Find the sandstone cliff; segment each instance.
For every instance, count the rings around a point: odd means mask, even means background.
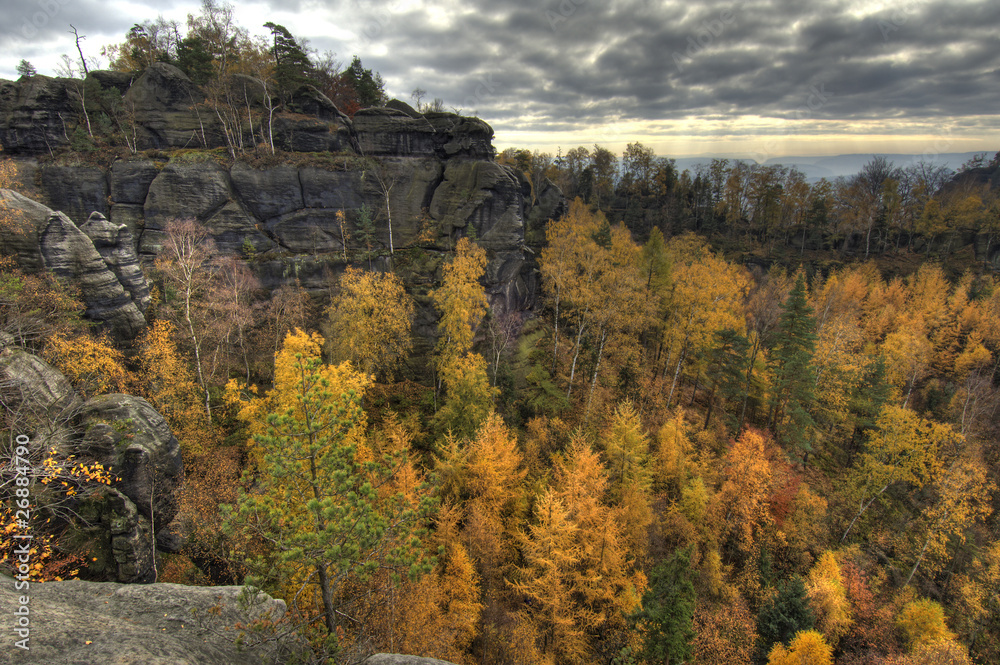
[[[0,141],[5,152],[18,158],[22,181],[33,184],[39,200],[68,217],[51,224],[50,235],[76,242],[67,221],[102,216],[79,227],[125,293],[104,294],[106,304],[87,312],[98,319],[130,300],[141,314],[149,297],[122,247],[129,235],[140,260],[150,263],[161,249],[165,223],[176,218],[193,218],[207,225],[219,248],[245,257],[268,289],[296,281],[318,293],[348,264],[371,261],[376,269],[392,269],[401,274],[421,307],[415,332],[426,340],[435,336],[435,314],[423,299],[447,253],[461,236],[472,236],[487,250],[490,261],[485,284],[493,306],[501,311],[531,308],[537,293],[537,278],[531,251],[525,241],[564,205],[561,194],[549,183],[531,206],[530,186],[522,175],[493,161],[492,128],[481,120],[448,113],[418,113],[401,102],[361,111],[349,119],[314,88],[300,89],[293,105],[305,113],[279,114],[274,124],[275,143],[285,156],[231,160],[209,151],[224,145],[223,137],[201,104],[204,96],[180,71],[161,62],[133,80],[120,74],[94,73],[91,77],[106,90],[119,91],[133,113],[138,153],[105,165],[86,164],[68,150],[80,116],[79,81],[38,76],[0,84]],[[358,237],[361,206],[372,212],[375,248],[363,252]],[[108,325],[125,339],[141,321],[131,311]],[[93,256],[76,253],[78,276],[97,266]],[[30,261],[32,251],[17,251]]]

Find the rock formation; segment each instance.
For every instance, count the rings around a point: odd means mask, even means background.
[[[314,87],[302,87],[290,102],[297,114],[278,113],[273,126],[275,145],[282,150],[309,155],[282,165],[219,164],[204,152],[177,154],[157,150],[219,148],[226,144],[201,90],[170,64],[158,63],[136,78],[105,72],[91,73],[102,87],[122,96],[132,115],[138,149],[152,152],[118,160],[108,168],[58,160],[21,161],[23,180],[36,183],[44,202],[79,223],[95,212],[132,232],[140,258],[149,262],[161,249],[164,225],[173,218],[193,218],[208,225],[219,249],[253,257],[253,267],[267,288],[297,280],[309,289],[319,290],[349,262],[359,262],[358,219],[362,204],[373,213],[379,267],[408,272],[410,264],[439,267],[440,260],[426,260],[428,256],[443,256],[463,234],[473,236],[488,250],[491,262],[486,286],[496,307],[515,310],[531,306],[536,288],[533,260],[525,248],[526,224],[558,214],[562,195],[524,196],[532,190],[522,175],[493,161],[492,128],[481,120],[444,112],[420,113],[395,99],[384,108],[365,109],[348,118]],[[68,148],[80,114],[79,81],[38,76],[0,84],[0,141],[6,154],[24,158],[44,157]],[[116,273],[141,312],[144,296],[120,270]],[[418,299],[426,289],[409,284]],[[247,80],[251,100],[260,95]],[[107,265],[124,265],[115,257]]]
[[[82,298],[87,307],[86,316],[105,325],[115,340],[130,343],[145,329],[144,311],[149,302],[149,291],[138,265],[130,234],[124,226],[109,230],[110,224],[96,212],[90,227],[104,250],[104,257],[95,246],[94,239],[82,231],[63,213],[53,213],[39,236],[39,247],[45,267],[57,276],[65,279],[78,287]],[[127,289],[120,277],[124,277],[131,289]]]
[[[0,606],[14,611],[23,595],[28,595],[29,638],[27,651],[13,647],[13,639],[6,639],[3,648],[4,662],[29,664],[66,665],[81,663],[113,663],[117,665],[230,665],[234,663],[250,665],[290,662],[307,647],[294,633],[277,636],[274,641],[256,640],[252,634],[238,644],[239,635],[249,632],[236,627],[249,625],[258,620],[280,620],[286,613],[285,603],[260,592],[249,606],[241,600],[242,587],[191,587],[173,584],[132,585],[88,582],[77,580],[31,584],[28,590],[15,591],[13,579],[0,574]]]
[[[120,479],[98,497],[74,508],[84,521],[76,526],[82,536],[91,541],[92,554],[99,559],[94,569],[103,569],[109,578],[122,582],[151,582],[155,579],[153,535],[160,550],[176,551],[181,544],[168,526],[177,514],[179,504],[178,491],[184,474],[179,445],[162,416],[145,399],[121,394],[102,395],[84,402],[74,391],[65,377],[43,360],[12,345],[9,338],[0,341],[0,397],[10,426],[31,439],[31,457],[38,463],[52,447],[82,463],[100,462]]]
[[[21,267],[30,272],[46,269],[72,283],[86,306],[86,315],[109,331],[114,339],[127,347],[146,327],[145,313],[150,303],[150,289],[141,267],[132,234],[126,225],[110,223],[102,214],[94,213],[79,227],[66,215],[9,190],[0,190],[0,203],[19,216],[21,232],[9,235],[5,240],[5,250],[16,255]]]
[[[453,665],[452,663],[438,659],[398,654],[374,654],[364,661],[364,665]]]

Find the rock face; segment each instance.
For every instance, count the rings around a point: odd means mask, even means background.
[[[160,525],[166,525],[174,519],[179,507],[177,495],[184,474],[179,444],[163,417],[144,399],[130,395],[110,394],[92,398],[81,407],[79,416],[84,432],[78,447],[89,456],[110,468],[120,480],[114,486],[134,503],[143,517]]]
[[[16,255],[22,268],[31,273],[46,269],[70,282],[79,289],[88,317],[104,326],[118,342],[128,346],[146,326],[145,313],[150,303],[150,289],[140,264],[134,237],[126,224],[114,224],[98,213],[94,213],[79,227],[67,216],[10,190],[0,190],[0,204],[15,213],[20,232],[11,234],[4,240],[4,249]]]
[[[65,278],[79,287],[88,317],[106,326],[115,340],[122,342],[132,342],[146,326],[144,311],[149,302],[149,291],[140,270],[131,235],[124,225],[114,228],[100,215],[91,218],[89,227],[93,238],[79,228],[63,213],[53,213],[39,236],[39,247],[45,267],[59,277]],[[94,238],[100,243],[103,254],[96,248]]]
[[[11,425],[31,439],[32,458],[37,462],[53,447],[83,463],[100,462],[119,480],[96,497],[74,508],[91,525],[83,528],[82,536],[90,540],[95,555],[104,559],[95,568],[103,568],[110,578],[123,582],[151,582],[155,580],[154,555],[155,548],[172,551],[180,546],[168,525],[177,513],[183,468],[179,444],[161,415],[145,400],[134,396],[117,394],[99,396],[84,402],[74,391],[65,377],[43,360],[14,346],[6,339],[0,352],[0,400],[7,412],[18,420]]]
[[[0,142],[8,154],[48,154],[53,150],[69,143],[68,126],[76,124],[80,82],[69,79],[58,79],[41,76],[33,76],[16,82],[0,81]]]
[[[332,102],[313,86],[304,86],[293,94],[290,106],[296,114],[278,114],[269,132],[277,148],[301,152],[354,152],[370,156],[423,156],[491,158],[493,129],[485,122],[448,113],[419,114],[397,101],[392,108],[362,110],[351,119],[341,113]],[[205,105],[205,95],[182,71],[166,63],[155,63],[138,77],[114,72],[91,72],[87,83],[122,97],[120,124],[127,126],[139,150],[182,148],[214,148],[227,146],[215,113]],[[48,155],[73,144],[74,134],[86,142],[86,125],[81,124],[83,81],[37,75],[14,82],[0,80],[0,143],[10,156]],[[262,87],[253,79],[244,77],[238,81],[237,98],[247,97],[261,110]],[[252,148],[266,137],[246,133],[243,147]],[[89,110],[94,111],[93,93],[89,93]]]
[[[40,665],[68,665],[80,663],[105,663],[119,665],[213,665],[284,663],[303,653],[306,645],[293,634],[280,637],[275,641],[255,644],[251,636],[239,647],[237,624],[247,625],[258,620],[280,620],[287,610],[284,602],[261,593],[247,610],[239,598],[243,587],[193,587],[171,584],[132,585],[86,582],[77,580],[31,584],[28,590],[15,590],[13,579],[0,574],[0,605],[12,612],[20,605],[20,596],[28,595],[29,638],[27,651],[14,647],[11,640],[5,640],[3,652],[4,662]]]
[[[33,354],[23,352],[14,347],[12,338],[0,340],[0,398],[8,409],[12,428],[17,428],[19,434],[29,434],[40,450],[47,450],[52,447],[65,448],[76,434],[75,419],[82,402],[66,378],[53,367]],[[38,427],[38,423],[44,423],[45,427]]]
[[[189,217],[206,225],[220,251],[245,257],[267,290],[295,282],[318,294],[350,263],[400,273],[421,309],[416,328],[419,337],[435,336],[435,314],[426,297],[453,245],[463,236],[473,237],[487,250],[490,263],[484,283],[494,308],[500,311],[530,309],[537,294],[537,270],[524,238],[562,208],[562,195],[551,185],[534,194],[522,174],[493,162],[492,128],[481,120],[442,112],[420,113],[398,100],[347,118],[317,89],[305,86],[294,94],[289,107],[296,113],[278,113],[271,128],[276,148],[306,154],[275,166],[265,157],[253,162],[221,163],[203,149],[226,145],[214,115],[204,105],[204,93],[176,68],[160,62],[133,80],[107,73],[93,73],[98,84],[122,93],[125,106],[133,111],[135,142],[146,153],[115,161],[109,168],[79,165],[79,160],[22,162],[22,178],[36,183],[49,205],[67,216],[46,220],[46,267],[88,282],[88,315],[105,323],[119,339],[130,339],[142,325],[149,291],[125,245],[132,244],[139,262],[151,263],[161,250],[169,221]],[[6,153],[16,156],[39,156],[69,145],[78,116],[77,80],[38,77],[0,84],[0,140]],[[258,84],[249,79],[244,82],[251,104],[262,95]],[[258,122],[256,134],[245,139],[248,149],[264,141]],[[362,209],[366,210],[374,230],[364,230]],[[88,235],[96,255],[79,238]],[[70,220],[89,219],[77,229]],[[70,131],[58,132],[64,119]],[[181,148],[201,150],[161,152]]]

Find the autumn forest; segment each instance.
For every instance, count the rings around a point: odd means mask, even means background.
[[[1000,231],[999,157],[974,160],[957,175],[923,160],[900,166],[876,157],[856,177],[811,182],[791,168],[717,159],[690,173],[635,142],[620,157],[599,145],[552,155],[509,148],[495,159],[520,174],[533,202],[562,191],[561,214],[525,228],[538,292],[521,312],[492,305],[483,285],[490,257],[470,227],[417,284],[411,278],[431,250],[423,246],[378,248],[371,226],[385,218],[367,209],[321,292],[293,282],[268,291],[256,277],[253,248],[234,254],[217,249],[207,228],[188,218],[167,224],[159,256],[143,268],[154,290],[148,330],[128,349],[89,324],[71,286],[0,258],[0,328],[10,344],[44,357],[85,397],[122,392],[143,397],[164,416],[180,443],[185,468],[179,518],[186,544],[179,553],[158,555],[156,581],[192,585],[249,584],[288,603],[285,619],[243,627],[247,647],[293,630],[304,638],[300,661],[352,663],[377,650],[480,664],[685,663],[932,665],[1000,662],[1000,428],[1000,284],[992,258]],[[37,577],[104,579],[109,562],[86,541],[80,502],[112,482],[104,468],[79,465],[55,451],[44,461],[42,507],[51,518],[37,540]],[[0,208],[4,233],[19,233],[18,215]],[[0,162],[0,187],[17,181],[13,161]],[[0,530],[14,531],[12,505],[0,506]],[[414,321],[434,321],[434,335],[417,335]],[[0,565],[11,567],[12,546],[3,545]],[[6,433],[16,426],[7,410],[0,417]]]

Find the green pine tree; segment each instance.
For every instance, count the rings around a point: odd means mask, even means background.
[[[811,440],[814,433],[815,424],[810,412],[815,400],[815,374],[812,365],[816,339],[816,325],[812,307],[807,302],[804,276],[800,273],[792,290],[783,305],[779,321],[779,332],[771,357],[774,382],[772,397],[772,427],[778,439],[790,450],[796,450],[801,453],[803,461],[807,461],[812,449]]]
[[[749,342],[745,336],[729,327],[715,332],[715,341],[708,354],[707,384],[712,388],[709,396],[704,429],[709,428],[717,394],[725,401],[726,405],[737,408],[742,404],[745,393],[745,384],[744,379],[747,368],[749,353]],[[728,414],[730,429],[736,429],[735,408],[733,413]]]
[[[656,566],[651,575],[650,584],[642,599],[642,608],[633,618],[643,635],[642,657],[648,662],[663,663],[683,663],[689,659],[693,651],[692,641],[694,637],[693,623],[696,595],[693,578],[696,573],[691,570],[690,563],[693,546],[682,550],[677,550],[669,557]]]
[[[272,54],[275,60],[274,78],[279,94],[283,100],[287,102],[291,94],[301,86],[310,83],[314,68],[308,56],[287,29],[283,26],[268,22],[263,25],[271,31],[273,39]]]
[[[244,561],[252,585],[294,597],[287,598],[309,625],[306,631],[328,650],[336,650],[338,628],[350,614],[354,593],[361,593],[363,583],[380,567],[412,572],[419,556],[419,542],[413,532],[419,512],[408,506],[403,496],[380,496],[379,490],[392,476],[401,460],[378,456],[373,462],[358,462],[354,440],[363,417],[358,393],[335,384],[354,370],[324,366],[318,356],[297,352],[289,367],[294,378],[292,408],[268,416],[266,434],[254,438],[264,454],[258,469],[248,468],[244,479],[249,491],[240,491],[236,506],[224,506],[226,532],[257,543],[257,553]]]
[[[814,627],[814,616],[809,605],[804,583],[801,577],[795,576],[778,586],[777,592],[768,602],[763,605],[758,615],[757,624],[758,641],[757,646],[758,663],[767,662],[767,655],[776,643],[780,642],[787,646],[798,631],[809,630]]]
[[[357,94],[357,100],[361,108],[382,106],[386,100],[384,89],[384,83],[380,74],[374,73],[369,69],[364,68],[359,57],[354,55],[351,65],[344,73],[344,80],[351,85]]]

